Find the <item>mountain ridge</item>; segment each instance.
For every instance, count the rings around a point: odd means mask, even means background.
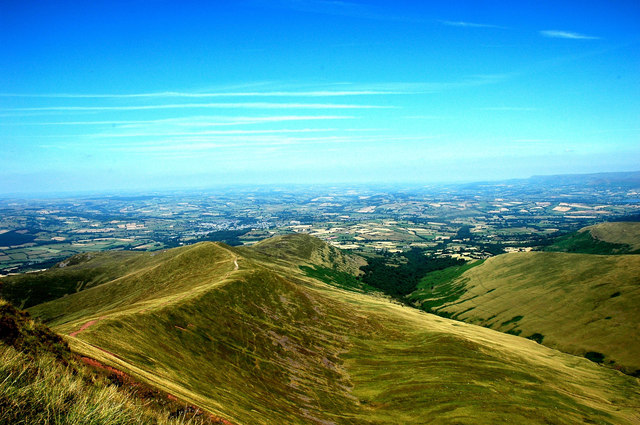
[[[153,265],[117,279],[31,308],[31,313],[47,320],[69,343],[73,350],[122,371],[234,423],[350,424],[421,423],[428,417],[435,423],[492,423],[508,420],[531,423],[574,423],[594,419],[603,423],[631,423],[639,421],[640,393],[636,379],[521,338],[427,314],[392,302],[383,297],[339,289],[307,276],[298,266],[317,258],[326,267],[330,249],[307,236],[294,235],[274,240],[255,249],[207,243],[162,252],[162,261],[149,257]],[[306,240],[321,250],[299,250]],[[350,262],[342,258],[337,265]]]

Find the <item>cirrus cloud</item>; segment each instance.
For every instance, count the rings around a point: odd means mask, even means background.
[[[587,40],[599,39],[600,37],[591,36],[579,33],[559,30],[543,30],[539,32],[542,36],[550,38],[576,39]]]

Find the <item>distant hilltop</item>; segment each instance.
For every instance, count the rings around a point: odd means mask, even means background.
[[[586,190],[597,189],[609,189],[614,188],[620,190],[636,190],[640,188],[640,171],[630,171],[628,172],[606,172],[600,173],[578,174],[536,175],[527,178],[523,178],[488,181],[480,181],[450,185],[461,191],[473,191],[484,188],[498,187],[507,188],[513,190],[539,193],[544,186],[544,189],[570,189],[582,188]],[[562,196],[568,196],[570,193],[563,193]],[[634,192],[628,195],[634,195]]]
[[[591,186],[624,185],[628,184],[636,186],[640,184],[640,171],[632,171],[628,172],[609,172],[601,173],[579,174],[545,175],[535,175],[527,179],[533,183],[539,183],[552,182],[558,184],[581,184]]]

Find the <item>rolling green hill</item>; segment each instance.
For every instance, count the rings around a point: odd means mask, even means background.
[[[610,243],[628,245],[632,251],[640,251],[640,222],[607,222],[585,228],[595,239]]]
[[[380,295],[348,291],[306,275],[305,266],[354,274],[362,262],[305,235],[289,235],[265,241],[250,248],[233,248],[217,243],[204,243],[173,249],[152,257],[148,252],[136,259],[135,269],[89,288],[30,308],[31,313],[43,319],[66,337],[73,350],[114,367],[164,391],[237,424],[313,424],[470,423],[640,423],[640,387],[637,379],[512,335],[431,315],[393,302]],[[489,261],[462,274],[482,269]]]
[[[471,323],[533,339],[565,352],[588,357],[616,367],[628,373],[638,374],[640,367],[640,311],[637,307],[640,303],[640,255],[599,255],[539,252],[506,254],[491,258],[439,287],[420,289],[412,295],[414,302],[430,307],[432,311]]]
[[[237,248],[255,259],[259,253],[263,255],[263,260],[269,263],[280,262],[286,266],[295,263],[300,262],[317,266],[336,269],[341,272],[346,272],[355,275],[360,274],[360,267],[367,263],[362,257],[347,254],[339,249],[329,245],[320,239],[301,234],[291,234],[282,236],[276,236],[262,241],[247,250],[246,248]]]
[[[135,270],[146,263],[146,261],[139,261],[145,254],[141,252],[123,251],[106,251],[108,252],[79,254],[59,263],[48,271],[10,276],[3,278],[0,285],[0,296],[21,308],[26,308],[89,288],[114,279]]]
[[[608,222],[582,228],[577,232],[560,238],[551,245],[545,248],[545,251],[596,254],[608,255],[617,254],[621,254],[640,253],[640,222]]]

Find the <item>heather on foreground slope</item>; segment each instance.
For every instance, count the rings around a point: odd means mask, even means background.
[[[166,397],[164,394],[153,393],[132,381],[115,380],[109,373],[102,373],[86,366],[71,353],[65,343],[45,326],[31,319],[29,315],[16,309],[0,298],[0,412],[0,424],[116,425],[135,424],[164,424],[168,425],[187,424],[195,425],[217,423],[208,417],[195,417],[190,410],[185,417],[185,410],[176,409],[176,404],[167,400],[164,407],[159,406],[158,400],[149,395]]]
[[[127,405],[131,402],[119,392],[115,386],[101,386],[88,384],[69,368],[61,365],[50,355],[44,355],[34,360],[10,347],[2,346],[0,350],[0,423],[10,423],[102,424],[157,423],[149,418]]]

